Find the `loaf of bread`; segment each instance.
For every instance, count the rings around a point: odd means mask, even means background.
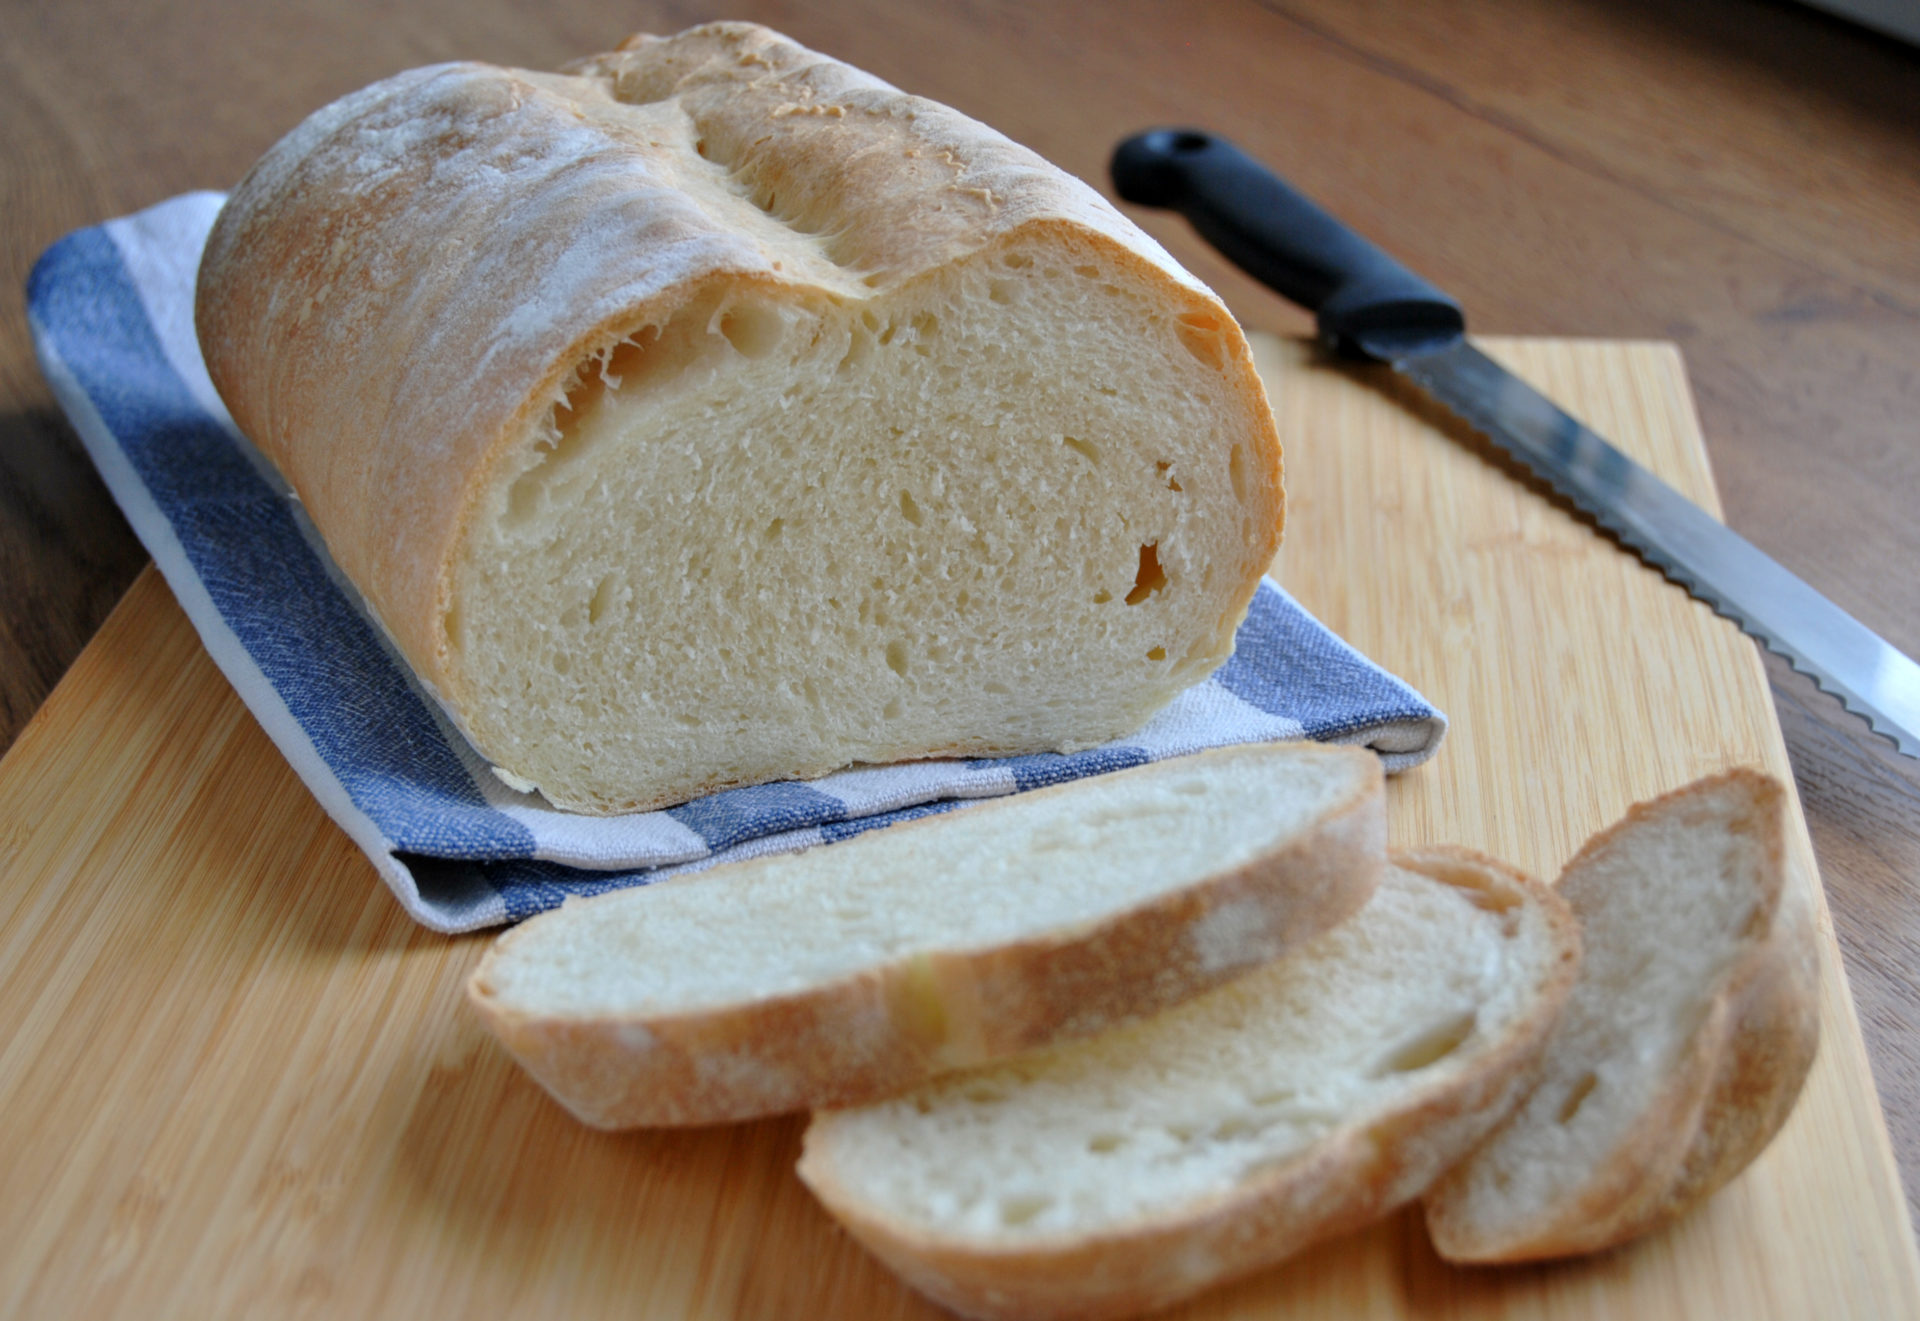
[[[754,26],[715,23],[666,39],[641,37],[556,75],[461,63],[408,71],[323,108],[272,149],[237,187],[212,233],[200,272],[196,321],[209,372],[239,425],[287,476],[333,555],[416,673],[507,783],[582,812],[648,809],[728,786],[822,773],[857,762],[1080,749],[1125,734],[1221,663],[1280,534],[1279,441],[1244,338],[1221,303],[1091,189],[984,126]]]
[[[831,1212],[886,1263],[937,1302],[971,1317],[1102,1318],[1146,1312],[1271,1263],[1413,1199],[1480,1140],[1522,1094],[1540,1045],[1575,975],[1579,943],[1574,921],[1551,890],[1469,851],[1435,850],[1397,856],[1372,900],[1358,915],[1297,953],[1170,1011],[1090,1039],[938,1080],[895,1100],[815,1116],[798,1171]]]
[[[1580,920],[1588,951],[1578,982],[1544,1052],[1543,1080],[1524,1105],[1477,1152],[1436,1187],[1425,1203],[1429,1230],[1439,1253],[1459,1262],[1519,1261],[1596,1251],[1627,1241],[1678,1216],[1722,1186],[1757,1156],[1787,1118],[1814,1057],[1818,1035],[1817,944],[1806,896],[1784,882],[1782,787],[1756,772],[1735,770],[1636,807],[1620,824],[1589,841],[1556,886]]]
[[[521,1063],[579,1118],[600,1127],[704,1123],[877,1098],[949,1070],[1090,1032],[1189,999],[1330,929],[1366,902],[1384,867],[1384,804],[1379,759],[1362,750],[1292,742],[1217,750],[989,802],[858,836],[829,848],[772,857],[570,903],[504,934],[473,975],[469,994],[485,1021]]]

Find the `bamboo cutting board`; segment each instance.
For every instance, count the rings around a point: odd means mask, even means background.
[[[838,1233],[793,1177],[799,1120],[671,1133],[599,1134],[575,1124],[495,1049],[462,1004],[462,981],[485,944],[415,929],[298,783],[209,662],[163,584],[149,569],[0,766],[0,1316],[81,1317],[914,1317],[938,1315]],[[1287,447],[1290,521],[1277,576],[1321,619],[1434,698],[1454,722],[1441,756],[1389,788],[1394,842],[1466,842],[1548,875],[1631,802],[1733,763],[1759,764],[1792,783],[1758,655],[1738,633],[1501,469],[1466,435],[1374,373],[1326,365],[1302,344],[1260,343]],[[1437,1263],[1409,1214],[1175,1310],[1176,1317],[1920,1317],[1920,1265],[1823,901],[1823,1050],[1797,1111],[1766,1157],[1698,1214],[1638,1245],[1593,1261],[1511,1271],[1456,1271]],[[1507,340],[1488,347],[1687,492],[1717,508],[1678,355],[1669,346]],[[1798,809],[1789,835],[1793,883],[1818,888]]]

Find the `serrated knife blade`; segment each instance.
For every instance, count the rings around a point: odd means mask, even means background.
[[[1675,582],[1807,675],[1908,756],[1920,758],[1920,667],[1798,577],[1463,339],[1437,351],[1403,356],[1391,364]]]
[[[1176,210],[1228,257],[1283,295],[1315,312],[1322,338],[1342,352],[1388,364],[1473,427],[1674,582],[1793,665],[1906,755],[1920,759],[1920,666],[1799,578],[1475,347],[1466,337],[1464,316],[1456,303],[1221,138],[1194,130],[1160,129],[1133,136],[1116,149],[1111,172],[1124,200]]]

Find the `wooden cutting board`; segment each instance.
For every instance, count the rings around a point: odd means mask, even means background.
[[[793,1177],[799,1119],[685,1132],[603,1135],[578,1126],[517,1071],[465,1011],[461,984],[485,943],[415,929],[283,763],[208,660],[162,582],[148,570],[0,766],[0,1316],[90,1317],[913,1317],[937,1315],[839,1233]],[[1551,875],[1585,838],[1637,800],[1733,763],[1759,764],[1792,783],[1758,655],[1741,635],[1499,467],[1473,439],[1378,374],[1327,365],[1302,344],[1260,343],[1287,448],[1290,528],[1277,575],[1322,620],[1433,697],[1454,722],[1440,757],[1389,788],[1394,842],[1462,841]],[[1175,1311],[1178,1317],[1920,1317],[1920,1265],[1823,900],[1825,1042],[1789,1127],[1746,1175],[1677,1227],[1600,1260],[1513,1271],[1455,1271],[1437,1262],[1407,1213]],[[1497,340],[1488,347],[1693,496],[1717,508],[1678,353],[1663,345]],[[1798,807],[1789,836],[1793,883],[1819,889]]]

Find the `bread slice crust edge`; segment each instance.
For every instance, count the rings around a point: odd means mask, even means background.
[[[1030,1237],[1014,1247],[928,1233],[876,1213],[837,1179],[830,1147],[831,1114],[817,1115],[805,1136],[798,1174],[837,1220],[892,1270],[933,1300],[965,1316],[980,1318],[1116,1318],[1152,1311],[1273,1265],[1314,1244],[1360,1228],[1413,1199],[1503,1117],[1529,1088],[1538,1051],[1577,974],[1581,946],[1573,917],[1550,888],[1474,850],[1441,846],[1391,854],[1391,864],[1436,877],[1449,873],[1483,892],[1489,903],[1531,902],[1557,952],[1534,991],[1530,1008],[1473,1053],[1471,1070],[1453,1070],[1422,1084],[1385,1111],[1338,1129],[1292,1158],[1259,1171],[1231,1190],[1185,1203],[1148,1219],[1105,1231]]]
[[[489,968],[520,929],[501,936],[468,980],[468,999],[503,1045],[573,1115],[598,1129],[706,1124],[880,1099],[934,1076],[1140,1017],[1192,997],[1306,942],[1360,909],[1377,885],[1385,860],[1383,774],[1374,755],[1359,749],[1300,743],[1291,753],[1339,760],[1361,769],[1352,794],[1313,826],[1269,854],[1111,914],[988,948],[928,951],[794,993],[683,1013],[631,1016],[533,1015],[516,1010],[493,995]],[[1238,932],[1231,958],[1197,958],[1194,934],[1209,917],[1232,909]],[[1030,791],[1021,800],[1098,791],[1097,777]],[[728,867],[662,883],[725,886]],[[893,831],[938,832],[945,814],[887,828]],[[1243,746],[1199,753],[1180,760],[1216,761],[1246,754]],[[1161,761],[1115,775],[1152,774],[1173,764]],[[733,864],[740,867],[778,866],[780,857]],[[991,814],[1002,798],[964,810]]]
[[[1685,804],[1728,789],[1750,795],[1743,826],[1760,843],[1759,897],[1749,930],[1756,937],[1722,975],[1680,1060],[1635,1127],[1583,1180],[1565,1190],[1548,1212],[1521,1225],[1477,1225],[1465,1209],[1466,1166],[1438,1184],[1425,1203],[1427,1227],[1438,1253],[1459,1263],[1515,1263],[1597,1252],[1629,1242],[1673,1221],[1725,1185],[1761,1153],[1789,1116],[1818,1048],[1818,954],[1810,902],[1786,877],[1784,830],[1786,791],[1773,777],[1739,767],[1636,805],[1619,822],[1591,838],[1563,871],[1563,884],[1645,824]]]

